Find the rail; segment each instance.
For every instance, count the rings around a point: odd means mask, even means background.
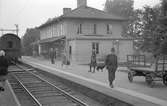
[[[24,71],[18,72],[14,72],[13,74],[14,76],[22,86],[25,90],[33,99],[39,106],[41,106],[46,103],[41,103],[40,99],[42,98],[38,98],[33,91],[30,90],[30,88],[28,88],[29,85],[27,84],[31,84],[31,86],[32,87],[33,87],[32,85],[37,85],[38,84],[42,86],[41,88],[42,90],[42,87],[46,87],[46,89],[44,91],[48,89],[52,89],[53,91],[53,87],[54,88],[60,92],[62,93],[58,94],[53,95],[55,96],[56,95],[61,96],[59,95],[66,97],[64,98],[68,98],[68,100],[72,101],[71,104],[72,106],[72,104],[76,104],[78,106],[87,106],[89,105],[85,103],[72,95],[58,87],[46,80],[37,75],[32,72],[29,71],[27,71],[31,69],[25,69],[19,65],[17,63],[17,67],[23,70]],[[39,82],[36,84],[35,83],[35,82]],[[31,89],[35,89],[36,88],[32,88]],[[35,79],[34,80],[34,81],[31,80]],[[37,86],[33,86],[35,87],[37,87]],[[40,88],[40,86],[38,87]],[[38,90],[40,91],[40,89]],[[44,92],[43,93],[44,95]]]

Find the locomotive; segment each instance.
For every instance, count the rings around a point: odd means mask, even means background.
[[[14,62],[18,61],[19,58],[21,58],[21,40],[16,34],[10,33],[9,33],[2,35],[0,38],[0,50],[4,50],[7,58],[8,58],[9,61],[16,61]]]

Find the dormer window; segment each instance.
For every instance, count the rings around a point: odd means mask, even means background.
[[[107,34],[112,34],[112,25],[111,24],[107,24]]]
[[[79,24],[77,31],[77,34],[82,34],[82,24]]]

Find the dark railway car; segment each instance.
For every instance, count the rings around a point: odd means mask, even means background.
[[[12,60],[17,61],[19,57],[20,59],[21,55],[21,42],[20,38],[16,35],[11,33],[6,33],[8,34],[4,34],[4,35],[0,37],[0,49],[5,51],[6,55],[9,60]]]

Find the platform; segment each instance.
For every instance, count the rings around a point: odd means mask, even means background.
[[[27,57],[23,57],[22,60],[24,62],[40,69],[47,71],[51,73],[59,76],[72,81],[79,83],[92,89],[96,90],[105,94],[113,97],[126,102],[134,105],[135,106],[166,106],[167,102],[166,100],[160,99],[159,98],[144,94],[127,88],[119,87],[116,83],[114,88],[110,88],[108,85],[107,75],[107,71],[104,70],[103,72],[98,72],[95,74],[88,72],[89,68],[88,66],[82,65],[73,64],[69,66],[64,66],[62,67],[60,62],[57,61],[56,64],[51,64],[49,60],[38,58]],[[128,83],[127,81],[127,85],[130,85],[129,81]],[[116,79],[116,81],[117,83],[117,80],[121,80],[120,79]]]
[[[5,88],[5,91],[2,92],[1,90],[0,94],[0,106],[20,106],[19,102],[18,102],[17,98],[14,93],[8,81],[6,81],[7,83],[4,88]]]

